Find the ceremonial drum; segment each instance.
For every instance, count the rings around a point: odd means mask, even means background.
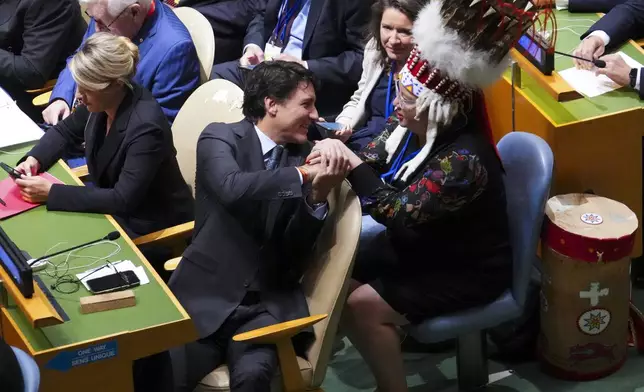
[[[628,345],[630,285],[630,259],[638,223],[636,215],[623,204],[603,197],[586,194],[569,194],[551,198],[547,203],[543,229],[542,246],[541,333],[539,343],[539,353],[543,370],[553,376],[570,380],[589,380],[604,377],[618,370],[626,360]]]

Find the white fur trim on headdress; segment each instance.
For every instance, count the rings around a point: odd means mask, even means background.
[[[428,118],[428,126],[426,134],[426,142],[419,153],[412,159],[404,164],[394,176],[394,180],[399,178],[404,182],[420,167],[429,154],[435,140],[440,125],[449,125],[460,109],[461,101],[449,101],[445,100],[439,95],[428,89],[418,98],[416,105],[416,119],[418,120],[420,115],[426,111]],[[387,153],[387,164],[391,161],[407,130],[407,129],[399,125],[392,133],[385,143],[385,149]]]
[[[433,67],[446,74],[450,79],[458,81],[468,87],[479,88],[484,88],[496,82],[509,65],[509,56],[505,57],[499,64],[493,64],[488,53],[465,46],[463,40],[457,32],[447,27],[441,14],[441,9],[443,5],[443,0],[431,0],[419,13],[413,27],[413,36],[420,51]]]
[[[385,150],[387,153],[387,157],[386,162],[388,165],[391,161],[407,130],[406,128],[399,125],[395,129],[388,138],[385,143]]]

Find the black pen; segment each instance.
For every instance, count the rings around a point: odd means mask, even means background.
[[[7,206],[5,201],[4,200],[0,198],[0,204],[1,204],[6,207]]]

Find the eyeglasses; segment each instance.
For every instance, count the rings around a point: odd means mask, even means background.
[[[91,19],[95,21],[96,24],[98,29],[103,30],[107,30],[111,32],[110,28],[125,12],[127,10],[133,5],[139,3],[137,2],[132,4],[131,4],[123,9],[108,25],[106,25],[102,22],[97,20],[93,16],[89,14],[87,10],[85,10],[85,14]]]
[[[417,101],[417,98],[409,99],[411,98],[406,98],[401,92],[401,90],[405,88],[400,86],[400,80],[397,80],[395,84],[396,89],[396,93],[399,103],[403,106],[408,107],[406,108],[411,108],[415,106]]]

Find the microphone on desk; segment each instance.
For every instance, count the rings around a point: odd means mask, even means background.
[[[591,60],[562,52],[556,51],[555,49],[554,53],[579,60],[593,63],[597,68],[605,68],[606,66],[606,62],[602,60],[596,59]]]
[[[121,234],[117,231],[112,231],[102,238],[98,239],[82,244],[66,249],[34,259],[28,260],[28,265],[34,269],[38,269],[42,268],[46,265],[44,262],[38,263],[46,259],[84,247],[90,245],[103,241],[113,241],[120,238]]]

